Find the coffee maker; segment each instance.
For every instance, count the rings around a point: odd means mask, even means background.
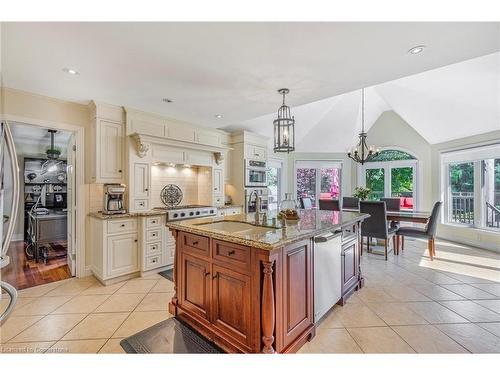
[[[125,185],[121,184],[104,184],[104,205],[103,214],[121,214],[126,213],[123,202],[124,202]]]

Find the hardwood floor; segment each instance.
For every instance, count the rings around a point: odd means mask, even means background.
[[[16,241],[11,243],[8,254],[10,257],[10,264],[1,270],[0,279],[12,285],[19,290],[56,281],[67,279],[72,277],[64,254],[65,242],[59,242],[52,245],[53,253],[63,255],[52,259],[48,260],[46,264],[42,262],[38,263],[32,260],[27,260],[24,250],[24,241]]]

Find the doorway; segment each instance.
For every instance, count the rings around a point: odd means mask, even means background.
[[[342,163],[334,161],[324,161],[318,160],[310,161],[295,161],[295,186],[297,200],[304,197],[311,198],[313,208],[319,207],[319,199],[338,199],[341,195],[341,185]]]
[[[19,290],[69,278],[75,275],[76,270],[75,247],[75,221],[74,217],[76,197],[74,172],[75,168],[75,135],[69,131],[51,129],[17,122],[9,122],[18,160],[20,188],[18,207],[18,215],[9,249],[10,264],[2,269],[2,280],[7,282]],[[9,180],[3,183],[8,186]]]

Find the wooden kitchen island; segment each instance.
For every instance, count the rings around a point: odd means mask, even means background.
[[[314,236],[327,232],[349,231],[351,237],[356,236],[343,255],[344,269],[338,277],[344,279],[345,295],[362,286],[362,278],[359,266],[359,224],[369,215],[350,212],[307,210],[299,210],[300,221],[288,221],[285,228],[272,227],[270,223],[255,225],[255,214],[187,220],[167,223],[176,240],[174,271],[175,294],[169,305],[169,312],[174,315],[227,352],[235,353],[293,353],[315,336],[314,313]]]

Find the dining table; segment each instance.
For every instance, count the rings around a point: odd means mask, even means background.
[[[431,212],[427,211],[419,211],[403,210],[398,211],[387,211],[386,216],[388,221],[403,222],[410,222],[415,223],[426,224],[429,220],[431,216]],[[349,208],[344,208],[341,210],[346,211],[355,212],[359,212],[359,209]]]

